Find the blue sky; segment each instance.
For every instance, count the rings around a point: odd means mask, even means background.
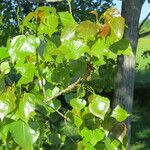
[[[140,22],[145,18],[150,11],[150,3],[149,5],[147,0],[146,0],[142,8],[142,10],[140,18]],[[121,1],[119,0],[114,0],[114,3],[116,3],[116,6],[114,7],[117,7],[120,11],[121,9]]]

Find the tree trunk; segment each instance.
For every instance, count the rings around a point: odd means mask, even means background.
[[[145,0],[122,0],[122,15],[125,19],[127,27],[125,31],[124,36],[126,38],[130,41],[133,53],[133,56],[119,56],[118,59],[118,71],[116,81],[116,85],[114,93],[114,97],[113,106],[120,105],[124,107],[129,113],[132,113],[133,98],[134,82],[134,78],[135,60],[136,52],[138,40],[138,27],[141,10],[143,4]],[[128,148],[126,149],[129,149],[131,134],[131,118],[128,118],[126,122],[128,129],[128,134],[127,132],[128,138]]]

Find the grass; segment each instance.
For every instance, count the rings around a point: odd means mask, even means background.
[[[138,100],[135,100],[135,103],[133,109],[133,114],[132,127],[132,131],[131,146],[132,144],[131,150],[150,150],[150,110],[150,104],[148,104],[148,103],[142,106],[140,103],[143,103],[144,96],[141,100],[138,96]],[[150,52],[150,37],[146,37],[146,38],[139,39],[137,52],[136,61],[138,64],[137,68],[136,69],[136,75],[135,82],[136,86],[145,87],[150,87],[150,69],[145,69],[145,65],[146,67],[147,63],[150,63],[150,57],[144,59],[142,56],[143,52],[147,50],[149,50]],[[150,101],[150,97],[146,100],[149,101]]]
[[[149,62],[150,64],[150,58],[144,59],[142,56],[143,52],[147,50],[149,50],[150,52],[150,38],[141,38],[140,40],[139,38],[137,52],[136,61],[139,65],[138,64],[137,70],[144,70],[147,63]]]
[[[150,57],[146,58],[143,58],[142,55],[144,51],[149,50],[150,52],[150,38],[149,37],[145,38],[139,39],[136,58],[136,63],[138,64],[136,68],[135,81],[135,85],[138,86],[144,87],[149,86],[150,86],[150,69],[145,69],[145,67],[149,62],[150,64]]]

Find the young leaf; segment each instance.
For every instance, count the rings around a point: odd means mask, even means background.
[[[94,23],[90,21],[85,21],[81,22],[77,27],[77,30],[80,36],[84,39],[88,41],[91,40],[91,41],[95,40],[96,35],[99,31],[99,27]]]

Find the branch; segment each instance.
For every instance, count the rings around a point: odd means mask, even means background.
[[[140,25],[138,29],[138,31],[140,31],[145,22],[149,17],[150,15],[150,11],[149,13],[145,18]]]
[[[65,93],[72,91],[83,79],[84,78],[79,78],[77,81],[70,85],[65,89],[61,91],[49,99],[47,97],[46,101],[49,101],[56,98]],[[59,111],[55,109],[46,103],[46,105],[55,111],[62,117],[66,120],[69,121],[70,119],[62,113]]]
[[[60,96],[65,93],[67,93],[73,90],[83,79],[84,78],[79,78],[77,81],[70,85],[65,89],[61,91],[49,99],[47,100],[51,100],[56,98]]]
[[[148,35],[150,35],[150,31],[145,32],[138,35],[140,36],[137,38],[141,38],[144,37]]]

